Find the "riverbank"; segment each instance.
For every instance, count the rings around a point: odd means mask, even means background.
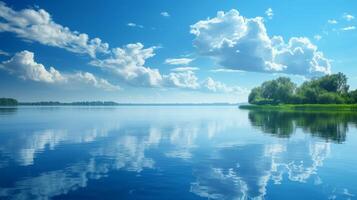
[[[272,110],[291,111],[296,110],[313,111],[317,110],[322,111],[357,111],[357,104],[291,104],[271,105],[255,105],[249,104],[251,105],[243,105],[239,106],[240,109],[255,110]]]

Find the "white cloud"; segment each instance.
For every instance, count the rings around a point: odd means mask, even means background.
[[[200,86],[198,82],[198,79],[193,71],[187,71],[183,72],[179,72],[175,73],[174,72],[167,74],[169,75],[164,75],[164,85],[168,87],[174,87],[192,89],[199,89]]]
[[[144,26],[142,25],[131,22],[127,24],[127,26],[132,27],[140,28],[144,28]]]
[[[330,24],[337,24],[339,22],[337,20],[333,19],[329,19],[327,22]]]
[[[121,48],[117,48],[113,49],[109,58],[101,59],[103,60],[98,59],[91,61],[91,65],[97,66],[110,71],[114,73],[119,76],[128,83],[134,85],[155,87],[161,85],[162,77],[158,69],[152,69],[148,67],[144,66],[147,59],[152,57],[155,55],[154,51],[155,47],[144,48],[144,46],[140,43],[133,44],[129,44]]]
[[[171,69],[171,71],[178,72],[192,71],[196,71],[200,69],[197,67],[179,67]]]
[[[20,37],[26,40],[36,41],[42,44],[63,48],[72,52],[89,54],[93,59],[90,63],[93,65],[100,66],[117,74],[130,84],[146,86],[158,86],[160,83],[162,78],[158,70],[149,68],[144,66],[145,60],[153,56],[154,46],[143,50],[143,45],[139,43],[135,44],[129,44],[122,48],[115,48],[109,49],[109,45],[106,43],[102,43],[99,38],[89,39],[88,34],[81,34],[76,31],[72,31],[68,28],[54,22],[51,18],[50,14],[43,10],[23,9],[25,10],[16,11],[6,6],[4,3],[0,2],[0,19],[4,19],[0,23],[0,31],[7,31],[16,33],[18,37]],[[95,58],[98,51],[107,54],[100,59]],[[141,25],[129,23],[128,26],[141,28]]]
[[[146,48],[140,43],[132,44],[128,44],[121,48],[115,48],[109,49],[109,45],[103,42],[98,38],[90,39],[87,34],[74,31],[53,21],[51,15],[43,9],[32,9],[14,10],[1,1],[0,4],[0,32],[10,32],[15,33],[17,37],[24,39],[26,41],[34,41],[44,45],[62,48],[74,53],[87,54],[92,57],[91,65],[97,66],[107,71],[113,72],[130,85],[156,87],[162,87],[166,86],[182,88],[197,89],[201,88],[197,78],[193,71],[197,68],[177,68],[167,75],[161,75],[158,69],[148,67],[145,65],[146,59],[153,57],[155,47]],[[88,72],[66,73],[62,73],[52,67],[48,69],[43,65],[34,61],[34,56],[32,52],[24,51],[18,53],[11,59],[2,63],[1,67],[23,79],[49,83],[82,83],[91,85],[95,87],[110,90],[115,90],[120,88],[118,86],[114,86],[104,79],[98,78]],[[188,64],[194,59],[184,58],[167,59],[165,63],[176,65],[181,65]],[[143,26],[131,22],[127,24],[129,26],[142,28]],[[169,17],[170,14],[162,11],[161,16]],[[98,53],[105,54],[98,57]]]
[[[170,17],[170,14],[168,12],[164,11],[160,13],[161,16],[166,17]]]
[[[113,91],[120,90],[120,87],[115,85],[113,85],[106,80],[95,76],[91,73],[87,72],[78,72],[73,75],[69,75],[70,79],[71,77],[73,82],[74,81],[81,83],[86,83],[86,84],[94,86],[94,87],[108,91]]]
[[[97,66],[114,73],[130,85],[146,87],[159,87],[178,88],[195,90],[202,89],[200,82],[194,72],[199,68],[191,67],[180,67],[172,69],[170,74],[161,74],[158,69],[153,69],[145,66],[146,60],[154,56],[155,47],[144,48],[144,47],[140,42],[135,44],[129,44],[121,48],[112,49],[112,54],[110,58],[102,59],[96,59],[91,62],[92,65]],[[222,92],[222,89],[214,90],[202,88],[207,91],[214,92]],[[173,63],[178,62],[177,59],[169,59],[168,62]],[[225,92],[230,92],[235,91],[235,89],[225,89]],[[180,61],[182,64],[182,60],[178,60]]]
[[[322,39],[322,36],[317,34],[318,35],[314,35],[314,39],[318,41]]]
[[[14,33],[19,37],[27,41],[35,41],[45,45],[60,47],[72,52],[84,54],[88,54],[92,57],[95,57],[97,53],[107,53],[109,45],[101,41],[101,39],[97,38],[90,39],[88,35],[84,33],[80,33],[76,31],[72,31],[67,27],[65,27],[53,21],[49,13],[42,9],[37,10],[31,9],[25,9],[18,11],[16,11],[9,7],[8,8],[4,2],[0,2],[0,19],[2,19],[0,23],[0,32],[10,32]]]
[[[193,60],[194,59],[186,58],[169,58],[165,60],[165,64],[176,65],[186,65],[190,64]]]
[[[173,87],[189,89],[196,90],[200,90],[208,92],[221,93],[227,93],[244,95],[248,95],[249,90],[236,86],[229,86],[219,81],[214,80],[213,78],[209,77],[205,81],[200,82],[197,76],[195,75],[194,70],[198,70],[198,68],[186,67],[176,68],[172,70],[173,72],[167,75],[163,75],[163,85],[167,87]]]
[[[343,31],[347,31],[354,30],[357,28],[354,26],[347,26],[349,27],[345,27],[341,29]]]
[[[38,63],[34,60],[34,53],[26,50],[17,53],[10,59],[1,63],[0,68],[5,70],[14,75],[24,80],[29,80],[39,82],[50,83],[54,84],[56,83],[67,84],[78,83],[82,83],[94,86],[94,87],[110,91],[118,90],[120,87],[110,84],[107,80],[95,77],[94,75],[88,72],[79,72],[72,74],[64,74],[60,72],[53,67],[50,67],[49,70],[42,64]]]
[[[342,17],[347,21],[350,21],[354,19],[355,17],[354,16],[347,13],[344,13]]]
[[[204,82],[202,85],[203,85],[203,87],[210,91],[216,92],[227,93],[231,93],[248,94],[249,92],[249,90],[240,87],[234,86],[228,86],[222,82],[213,80],[211,77],[208,77]]]
[[[6,56],[10,56],[8,55],[10,54],[2,50],[0,50],[0,55]]]
[[[331,73],[330,60],[325,58],[322,52],[317,51],[317,47],[311,43],[308,38],[291,38],[288,43],[286,47],[277,54],[275,58],[276,62],[285,66],[289,69],[282,71],[285,73],[300,75],[316,75],[327,74]]]
[[[221,11],[217,13],[216,17],[210,19],[202,20],[191,26],[191,33],[195,35],[194,44],[200,54],[204,56],[208,56],[216,60],[222,66],[226,68],[246,71],[265,72],[278,72],[290,74],[311,75],[317,75],[330,73],[330,61],[324,57],[322,52],[318,51],[316,46],[312,44],[308,38],[300,38],[296,37],[290,38],[286,44],[281,36],[277,36],[269,37],[264,24],[262,18],[258,17],[254,18],[246,18],[240,15],[238,11],[234,9],[226,13]]]
[[[270,19],[272,19],[274,15],[272,8],[268,8],[265,12],[266,16]]]
[[[241,70],[228,69],[226,68],[219,68],[217,69],[213,69],[209,71],[211,72],[215,72],[213,73],[221,72],[236,73],[245,72]]]
[[[1,67],[2,68],[6,70],[12,74],[16,75],[20,78],[26,80],[30,80],[34,81],[52,83],[57,82],[61,82],[66,81],[66,77],[65,79],[55,68],[51,67],[47,70],[44,65],[35,62],[33,53],[28,51],[21,51],[23,52],[16,53],[10,60],[2,62]]]

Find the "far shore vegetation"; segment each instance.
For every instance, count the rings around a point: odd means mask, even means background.
[[[29,102],[19,102],[15,99],[11,98],[0,98],[0,106],[54,106],[238,106],[238,104],[232,103],[223,103],[219,102],[215,103],[119,103],[112,101],[83,101],[64,103],[66,102],[51,101]]]
[[[350,111],[357,111],[357,104],[289,104],[269,105],[257,105],[252,104],[248,105],[240,105],[239,107],[240,109],[257,110],[267,110],[272,111],[270,110],[283,111],[332,111],[336,111],[340,112],[345,111],[349,112]]]
[[[84,101],[78,102],[64,103],[55,101],[51,101],[31,102],[19,102],[15,99],[11,98],[0,98],[0,106],[16,106],[20,105],[33,106],[57,106],[68,105],[72,105],[77,106],[75,105],[81,106],[79,105],[88,106],[108,106],[119,105],[118,103],[110,101]]]
[[[0,98],[0,106],[14,106],[18,105],[18,101],[16,99],[10,98]]]
[[[318,78],[314,78],[303,83],[302,85],[298,86],[289,79],[291,78],[284,77],[280,77],[274,80],[267,81],[262,83],[261,86],[254,88],[249,95],[248,101],[251,105],[240,106],[240,108],[253,109],[261,108],[272,109],[288,109],[292,110],[297,109],[301,110],[304,109],[323,109],[352,110],[357,110],[357,90],[350,91],[347,82],[347,77],[342,73],[338,73],[336,74],[328,75]]]

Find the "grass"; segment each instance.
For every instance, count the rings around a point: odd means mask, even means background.
[[[259,110],[277,110],[288,111],[297,110],[310,111],[314,110],[325,111],[357,111],[357,104],[289,104],[269,105],[255,105],[249,104],[251,105],[243,105],[239,106],[240,109]]]

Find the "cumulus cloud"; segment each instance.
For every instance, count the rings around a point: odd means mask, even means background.
[[[331,73],[330,68],[331,70],[330,61],[326,58],[325,58],[322,52],[317,51],[317,47],[311,43],[308,38],[290,38],[289,42],[285,48],[278,53],[275,57],[276,62],[287,67],[288,69],[282,72],[300,75],[314,75],[327,74]]]
[[[354,16],[347,13],[344,13],[342,17],[347,21],[350,21],[354,19],[355,17]]]
[[[186,58],[169,58],[165,60],[165,64],[176,65],[186,65],[190,64],[193,60],[194,59]]]
[[[238,11],[233,9],[226,13],[221,11],[217,13],[217,16],[213,18],[199,21],[191,26],[191,33],[195,35],[194,44],[200,54],[204,56],[208,56],[216,60],[222,66],[229,69],[260,72],[278,72],[290,74],[309,75],[317,75],[330,73],[330,62],[311,42],[308,38],[300,37],[292,37],[286,43],[281,36],[277,36],[269,37],[262,18],[258,17],[254,18],[247,18],[240,15]]]
[[[86,83],[86,84],[94,86],[94,87],[108,91],[115,91],[120,89],[120,87],[115,85],[113,85],[106,80],[101,78],[96,77],[96,76],[91,73],[87,72],[78,72],[73,75],[69,75],[70,79],[71,77],[73,81],[76,81],[82,83]]]
[[[161,16],[166,17],[170,17],[170,14],[168,12],[164,11],[160,13]]]
[[[86,54],[90,55],[93,59],[90,63],[93,65],[100,66],[106,69],[109,69],[124,78],[128,83],[136,85],[144,85],[157,86],[162,78],[157,69],[153,69],[143,66],[146,59],[153,56],[154,47],[144,49],[142,44],[129,44],[122,48],[115,48],[109,49],[109,45],[106,43],[102,43],[99,38],[89,39],[88,35],[83,33],[79,33],[61,25],[53,21],[49,13],[42,9],[37,10],[31,9],[27,9],[16,11],[11,8],[6,6],[4,2],[0,2],[0,17],[2,20],[0,23],[0,33],[5,31],[15,33],[17,36],[26,40],[35,41],[45,45],[53,46],[65,49],[72,52]],[[102,59],[97,59],[95,55],[100,52],[105,54]],[[143,26],[133,23],[129,23],[128,26],[141,28]],[[48,79],[48,82],[54,81]]]
[[[177,88],[194,90],[205,89],[205,91],[216,92],[228,92],[237,91],[232,89],[218,90],[206,89],[199,80],[194,71],[200,69],[195,67],[178,67],[171,70],[172,72],[168,74],[161,74],[159,70],[145,66],[146,60],[154,56],[155,47],[144,48],[144,44],[139,43],[129,44],[121,48],[117,48],[113,50],[111,55],[109,58],[93,60],[90,64],[105,69],[117,75],[127,83],[134,86],[151,87],[160,87]],[[182,60],[171,59],[167,62],[173,63],[182,62]]]
[[[268,8],[265,12],[266,16],[270,19],[272,19],[274,15],[272,8]]]
[[[114,48],[110,49],[108,44],[103,42],[98,38],[90,39],[87,34],[71,30],[69,28],[56,23],[48,12],[42,9],[31,9],[15,10],[9,7],[4,3],[0,1],[0,32],[12,32],[18,37],[28,41],[38,42],[41,44],[65,49],[71,52],[88,55],[92,57],[90,64],[115,74],[127,83],[134,86],[155,87],[172,87],[192,89],[201,89],[201,84],[193,71],[198,69],[191,67],[184,67],[173,69],[171,73],[167,74],[161,74],[158,69],[145,66],[146,60],[154,56],[155,47],[144,48],[144,45],[140,43],[128,44],[122,47]],[[18,53],[9,60],[1,63],[1,67],[10,73],[26,80],[50,83],[77,83],[88,84],[98,88],[109,90],[116,90],[120,87],[110,84],[107,80],[99,78],[89,72],[61,73],[53,67],[47,68],[34,60],[34,56],[32,52],[24,51]],[[183,65],[188,64],[194,59],[186,58],[168,58],[165,63],[173,65]],[[142,26],[131,22],[127,24],[129,26],[142,28]],[[167,11],[160,14],[165,17],[171,16]],[[99,52],[101,55],[97,56]]]
[[[17,53],[9,60],[2,62],[1,67],[6,70],[12,74],[16,75],[20,78],[26,80],[30,80],[34,81],[52,83],[57,82],[61,82],[66,81],[66,78],[62,76],[60,72],[55,69],[56,68],[50,67],[48,71],[43,64],[35,62],[33,53],[28,51],[23,51],[18,53]]]
[[[172,72],[167,75],[163,75],[163,86],[167,87],[184,88],[184,89],[199,90],[207,92],[218,93],[226,93],[244,95],[248,95],[249,91],[248,89],[243,88],[236,86],[229,86],[219,81],[214,80],[213,78],[209,77],[203,81],[199,81],[199,80],[194,71],[199,68],[185,67],[180,68],[176,68],[172,70]]]
[[[224,93],[231,93],[248,94],[249,92],[249,90],[236,86],[229,86],[219,81],[216,81],[210,77],[208,77],[202,84],[204,88],[210,91]]]
[[[148,67],[144,66],[147,59],[152,57],[155,55],[154,51],[155,47],[144,48],[144,45],[140,43],[136,43],[134,44],[129,44],[121,48],[117,48],[113,49],[109,58],[101,59],[97,59],[93,60],[90,64],[97,66],[110,71],[120,76],[124,80],[128,83],[134,85],[155,87],[160,85],[161,80],[162,82],[162,77],[158,69],[152,69]]]
[[[24,80],[29,80],[38,82],[51,83],[53,84],[58,83],[67,84],[78,83],[82,83],[94,86],[94,87],[110,91],[119,89],[119,87],[114,85],[110,84],[107,80],[95,77],[94,75],[88,72],[79,72],[72,74],[64,74],[60,72],[53,67],[46,68],[43,64],[37,63],[34,59],[34,53],[27,50],[16,53],[13,57],[6,61],[4,61],[0,64],[0,68],[5,70],[14,75]]]
[[[97,53],[107,53],[109,45],[101,41],[101,39],[97,38],[90,39],[88,35],[84,33],[80,33],[76,31],[72,31],[68,28],[54,22],[49,13],[42,9],[37,10],[33,9],[25,9],[18,11],[12,9],[2,2],[0,2],[0,32],[11,32],[16,34],[16,36],[25,40],[38,42],[45,45],[60,47],[72,52],[91,55],[91,57],[95,57]]]
[[[200,69],[197,67],[178,67],[176,68],[171,69],[171,71],[175,72],[179,72],[192,71],[196,71]]]
[[[347,26],[349,27],[345,27],[340,30],[344,31],[349,31],[354,30],[357,28],[354,26]]]
[[[198,79],[194,73],[193,71],[187,71],[185,72],[169,73],[168,75],[164,75],[164,85],[168,87],[174,87],[192,89],[198,89],[200,86],[199,82],[198,84]]]

